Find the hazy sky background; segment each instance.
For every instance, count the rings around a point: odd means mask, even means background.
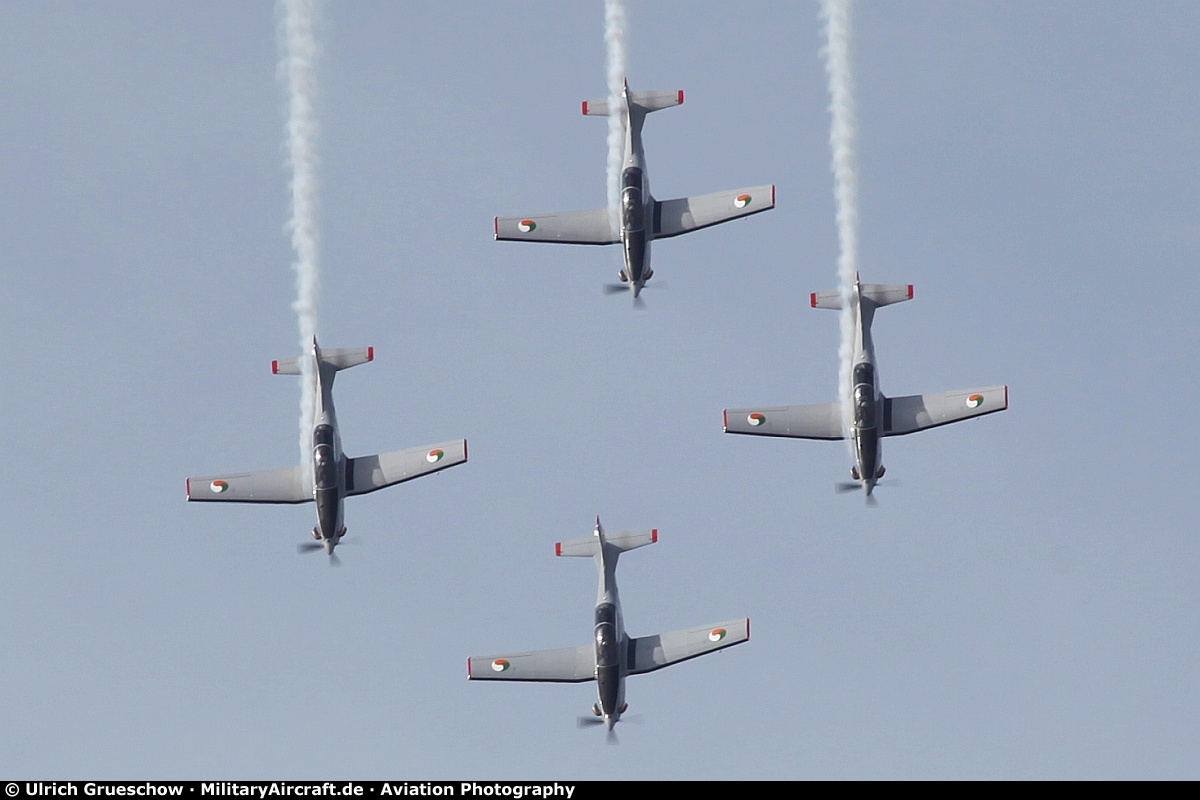
[[[0,4],[0,289],[5,367],[4,558],[0,560],[0,773],[29,778],[1200,778],[1200,553],[1195,518],[1200,262],[1200,7],[1193,3],[862,2],[854,23],[860,129],[861,271],[868,282],[916,284],[915,301],[880,311],[875,330],[884,393],[907,394],[1009,384],[1009,412],[886,443],[878,509],[832,491],[851,466],[844,445],[722,435],[721,408],[834,401],[838,315],[809,309],[808,292],[835,289],[837,245],[817,4],[628,2],[630,83],[634,89],[686,90],[686,104],[651,116],[644,131],[651,185],[659,199],[776,182],[775,211],[656,245],[646,312],[600,290],[620,268],[618,249],[494,243],[491,217],[603,205],[606,124],[579,114],[579,101],[605,95],[602,3],[328,3],[320,30],[320,338],[325,347],[375,346],[376,362],[339,375],[336,400],[350,456],[468,437],[468,465],[349,502],[342,569],[295,551],[315,522],[312,506],[187,505],[184,476],[285,466],[296,462],[297,380],[270,375],[270,360],[297,354],[276,11],[270,2],[17,2]],[[619,573],[627,625],[635,636],[750,615],[751,643],[628,682],[631,722],[607,748],[602,730],[574,728],[595,698],[594,685],[469,684],[466,656],[587,643],[596,587],[591,563],[553,557],[554,541],[587,535],[598,512],[609,529],[659,527],[659,544],[627,555]]]

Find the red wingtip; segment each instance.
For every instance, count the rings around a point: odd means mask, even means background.
[[[652,530],[652,535],[651,537],[652,543],[656,543],[658,540],[658,531],[656,528]]]
[[[463,439],[464,455],[464,462],[468,460],[468,453],[467,440]]]
[[[908,298],[911,299],[914,297],[914,288],[912,284],[908,285]]]
[[[186,480],[186,497],[190,499],[190,478]]]
[[[472,675],[471,668],[471,659],[469,656],[467,660],[468,672],[468,678],[470,679]]]
[[[746,617],[746,631],[747,641],[751,640],[750,639],[750,618]]]
[[[677,97],[677,101],[681,106],[684,102],[684,90],[678,90]]]
[[[1004,388],[1005,396],[1005,403],[1004,407],[1006,410],[1009,406],[1008,393],[1008,387],[1006,384]]]
[[[498,220],[498,216],[494,218],[494,235],[497,236],[499,232],[498,227],[499,229]]]
[[[771,190],[772,188],[772,204],[774,207],[776,200],[776,186],[772,184]]]
[[[367,361],[369,362],[374,360],[374,349],[372,345],[368,347]]]
[[[818,302],[817,297],[817,293],[813,292],[810,297],[811,306],[816,309]]]
[[[723,428],[726,432],[728,430],[727,413],[727,409],[723,409]]]
[[[272,364],[272,370],[273,374],[278,374],[278,361],[273,359]]]
[[[556,556],[562,556],[562,542],[557,542],[555,546]]]
[[[588,112],[588,101],[583,101],[582,104],[582,114],[587,116]]]

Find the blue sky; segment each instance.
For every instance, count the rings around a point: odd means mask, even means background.
[[[686,104],[649,118],[644,135],[652,187],[659,199],[776,182],[776,210],[659,245],[645,313],[601,292],[620,266],[617,250],[493,243],[491,217],[604,204],[605,122],[579,116],[579,101],[605,94],[601,3],[328,4],[320,31],[320,337],[326,347],[375,346],[376,362],[340,376],[336,395],[345,446],[352,456],[467,436],[469,465],[347,503],[350,538],[340,570],[294,552],[314,523],[311,507],[187,506],[184,476],[290,465],[296,458],[297,385],[268,366],[297,352],[275,12],[270,3],[12,2],[0,7],[1,287],[6,366],[5,558],[0,563],[0,772],[37,778],[711,778],[1197,778],[1200,552],[1193,526],[1197,423],[1184,400],[1196,395],[1200,9],[1190,3],[864,3],[854,18],[860,128],[861,268],[865,281],[916,284],[915,301],[880,312],[875,329],[883,391],[899,395],[1008,383],[1009,412],[884,444],[889,477],[876,510],[832,491],[851,466],[843,445],[723,436],[722,407],[827,402],[836,398],[837,316],[808,308],[808,292],[835,288],[837,254],[821,33],[814,4],[629,2],[629,75],[634,89],[685,89]],[[595,699],[593,686],[472,684],[465,677],[466,656],[587,642],[596,580],[587,562],[553,558],[554,541],[586,535],[597,512],[611,529],[659,527],[660,543],[625,557],[619,574],[628,629],[636,636],[750,615],[750,644],[630,681],[620,748],[573,724]]]

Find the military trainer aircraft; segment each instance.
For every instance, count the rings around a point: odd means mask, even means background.
[[[881,458],[881,437],[902,435],[1004,410],[1008,407],[1008,386],[886,398],[879,389],[871,327],[875,310],[880,307],[908,300],[913,297],[913,286],[861,284],[857,276],[850,299],[855,326],[854,351],[851,381],[851,410],[844,417],[841,403],[724,410],[724,428],[726,433],[827,440],[853,438],[856,464],[850,471],[855,483],[838,484],[838,490],[855,490],[861,487],[869,503],[873,501],[872,492],[877,481],[886,473]],[[842,309],[842,298],[838,291],[811,294],[813,308]]]
[[[650,263],[650,244],[652,240],[671,237],[771,209],[775,203],[775,186],[765,185],[658,202],[651,196],[642,143],[642,129],[646,114],[683,103],[685,93],[657,91],[633,93],[626,82],[618,108],[610,110],[608,98],[582,102],[583,115],[598,116],[621,115],[625,128],[623,169],[621,174],[619,210],[607,208],[516,217],[496,217],[494,224],[495,239],[502,240],[601,245],[622,243],[625,267],[617,274],[622,284],[608,285],[612,291],[631,290],[635,301],[653,272]]]
[[[302,375],[301,358],[310,358],[315,402],[311,464],[271,470],[187,478],[187,497],[188,501],[291,504],[315,501],[318,525],[311,531],[316,543],[300,545],[301,552],[323,549],[336,564],[334,549],[347,531],[343,521],[343,499],[348,496],[364,494],[463,463],[467,460],[467,442],[463,439],[376,455],[347,458],[342,450],[332,396],[335,372],[374,360],[373,347],[321,350],[314,336],[311,354],[274,361],[271,368],[275,374]]]
[[[627,708],[624,685],[627,676],[654,671],[673,664],[747,641],[750,635],[748,618],[652,636],[630,638],[625,631],[615,576],[618,558],[622,552],[654,543],[658,540],[658,529],[605,534],[598,516],[593,536],[556,544],[556,556],[593,557],[600,578],[595,615],[594,642],[576,647],[468,658],[468,679],[475,680],[558,682],[598,681],[598,702],[592,706],[593,718],[583,718],[606,725],[612,743],[613,727]]]

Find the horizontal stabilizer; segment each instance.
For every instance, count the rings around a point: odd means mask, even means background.
[[[683,661],[748,641],[750,637],[750,618],[742,618],[716,625],[698,627],[681,631],[631,639],[629,644],[630,675],[650,672]]]
[[[538,682],[581,682],[595,679],[595,664],[594,645],[590,645],[484,657],[472,657],[468,659],[468,679],[475,680],[525,681]]]
[[[623,552],[658,542],[658,532],[656,528],[651,530],[610,533],[603,533],[604,542]],[[599,538],[594,535],[587,537],[569,541],[556,543],[556,556],[573,556],[586,557],[595,556],[598,552]]]
[[[817,404],[751,409],[725,409],[724,414],[724,429],[726,433],[809,439],[832,440],[844,438],[841,409],[838,403]]]
[[[653,222],[654,238],[668,238],[772,209],[775,205],[775,186],[770,184],[703,195],[657,202],[654,209]]]
[[[684,93],[681,89],[677,91],[663,91],[633,92],[629,93],[630,102],[639,107],[646,113],[680,105],[684,102]],[[609,116],[609,98],[594,99],[582,102],[582,114],[590,116]]]
[[[337,371],[372,361],[374,357],[373,347],[363,347],[361,348],[324,349],[319,351],[322,363],[332,366]],[[285,375],[301,375],[300,364],[301,360],[312,356],[298,356],[272,361],[272,370],[274,374]]]
[[[862,297],[871,301],[878,307],[899,303],[913,298],[913,285],[891,285],[863,284],[861,287]],[[842,303],[840,291],[812,293],[810,299],[812,307],[826,309],[842,309]]]
[[[365,494],[396,484],[446,469],[467,461],[467,444],[465,439],[380,454],[348,459],[346,473],[346,496]]]
[[[313,501],[313,487],[310,480],[306,481],[301,466],[270,470],[187,478],[187,501],[289,504]]]
[[[614,226],[615,220],[608,208],[517,217],[496,217],[494,224],[495,240],[602,245],[617,243],[620,239],[620,231]]]
[[[1008,406],[1008,396],[1007,385],[982,389],[886,398],[884,402],[884,436],[902,435],[988,414],[1006,410]]]

